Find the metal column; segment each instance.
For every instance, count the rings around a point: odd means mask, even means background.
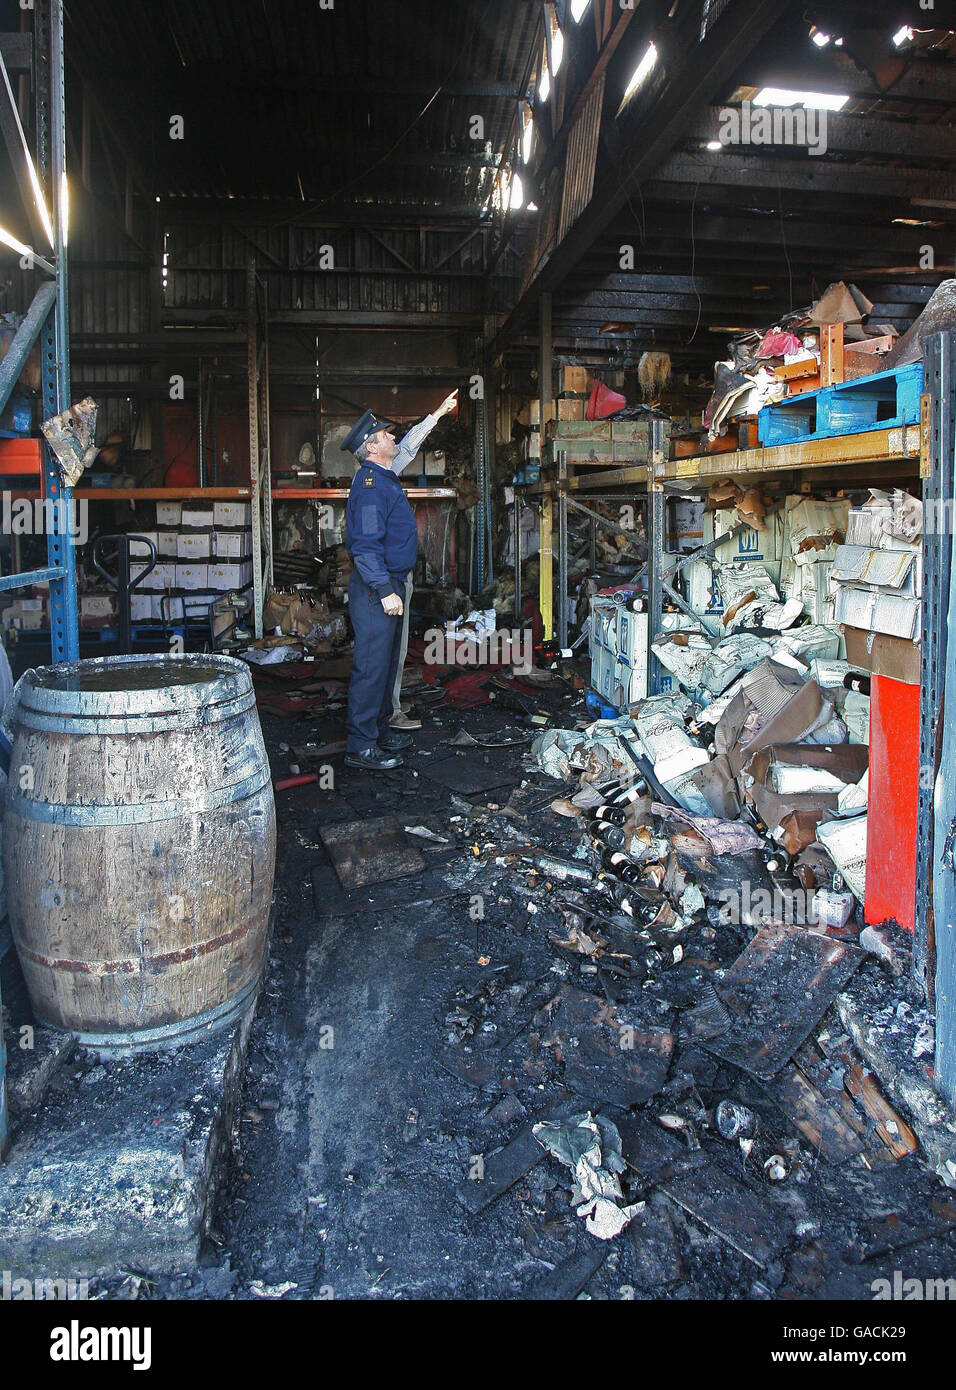
[[[269,335],[268,322],[268,287],[263,284],[263,322],[262,326],[263,344],[260,387],[260,422],[261,444],[260,487],[262,498],[262,543],[264,556],[263,581],[271,588],[274,583],[273,530],[271,473],[271,420]]]
[[[566,490],[567,472],[567,451],[556,451],[558,485],[557,498],[558,520],[558,575],[557,592],[558,642],[563,649],[567,646],[568,636],[568,596],[567,592],[568,578],[568,502]]]
[[[552,546],[553,524],[553,503],[550,496],[542,497],[539,526],[539,606],[543,623],[543,639],[549,642],[553,636],[553,550]]]
[[[477,510],[476,529],[475,576],[476,587],[479,592],[493,577],[491,498],[491,480],[493,469],[489,438],[488,409],[487,397],[484,393],[475,403],[475,448],[477,479],[480,494]]]
[[[522,567],[521,544],[521,510],[523,503],[521,497],[515,492],[513,507],[514,583],[514,618],[516,626],[520,624],[522,603]]]
[[[934,841],[930,863],[932,871],[932,923],[935,927],[936,970],[935,975],[936,1038],[935,1080],[950,1105],[956,1107],[956,860],[956,719],[950,707],[949,717],[942,720],[939,774],[935,781]],[[951,706],[956,696],[956,566],[951,558],[955,535],[939,537],[950,554],[944,625],[948,634],[945,667],[944,703],[948,691]],[[946,443],[950,465],[953,460],[952,408],[954,399],[951,394],[945,404],[950,416],[948,430],[940,441]],[[922,787],[924,767],[921,765],[921,796],[919,830],[920,862],[918,866],[918,886],[923,868],[924,826],[922,815]],[[952,335],[944,335],[949,343],[949,381],[952,385]],[[923,888],[918,887],[918,898],[923,896]]]
[[[947,661],[947,618],[951,612],[950,595],[952,510],[954,494],[954,400],[956,396],[956,333],[939,333],[928,339],[924,349],[924,393],[921,415],[921,473],[924,505],[923,582],[921,613],[920,733],[917,836],[917,879],[913,966],[914,978],[932,1002],[935,965],[934,914],[934,788],[940,761],[941,717]]]
[[[665,522],[664,491],[660,476],[664,460],[663,437],[663,422],[655,417],[651,422],[651,453],[648,468],[648,497],[646,518],[648,598],[647,690],[650,696],[660,693],[661,667],[653,653],[652,645],[662,628],[664,526]]]
[[[253,623],[256,640],[263,636],[262,615],[263,610],[261,497],[260,482],[259,393],[258,328],[258,285],[254,263],[250,262],[247,268],[246,286],[247,296],[247,374],[250,464],[252,545],[253,557]]]

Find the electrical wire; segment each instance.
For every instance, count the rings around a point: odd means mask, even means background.
[[[691,209],[691,239],[692,249],[691,276],[697,300],[697,318],[692,333],[685,343],[685,347],[689,346],[695,339],[700,323],[702,315],[702,298],[696,283],[696,236],[695,221],[696,201],[699,188],[699,183],[695,183]]]

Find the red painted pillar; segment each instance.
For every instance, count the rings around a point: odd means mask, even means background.
[[[919,766],[919,686],[880,676],[872,676],[871,689],[865,912],[866,923],[878,924],[890,916],[911,932],[914,927],[917,856],[917,801]]]

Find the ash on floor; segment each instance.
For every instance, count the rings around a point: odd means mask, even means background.
[[[529,857],[543,851],[586,868],[581,825],[548,810],[557,784],[528,767],[520,742],[527,728],[494,706],[429,716],[404,769],[382,777],[348,772],[333,755],[334,791],[315,784],[278,794],[280,853],[277,921],[220,1203],[202,1270],[149,1292],[154,1296],[260,1298],[873,1298],[873,1282],[905,1264],[914,1278],[949,1274],[956,1251],[956,1213],[946,1189],[905,1145],[894,1147],[843,1085],[857,1058],[833,1008],[813,1018],[796,1063],[768,1082],[707,1049],[721,1025],[713,986],[747,948],[755,929],[720,922],[717,890],[742,874],[740,857],[694,866],[708,903],[671,939],[664,918],[650,939],[584,885],[534,869]],[[531,1131],[541,1120],[565,1127],[590,1113],[624,1154],[613,1206],[637,1208],[625,1229],[608,1241],[588,1233],[577,1174],[546,1152]],[[419,874],[345,892],[323,846],[323,826],[381,816],[427,832],[413,838],[425,866]],[[334,727],[263,716],[277,777],[290,761],[278,744],[334,739]],[[848,987],[894,1002],[905,988],[868,957]],[[725,1140],[714,1123],[722,1099],[746,1108],[756,1119],[750,1140]],[[463,727],[479,745],[448,746]],[[764,870],[756,852],[746,868],[755,882]]]

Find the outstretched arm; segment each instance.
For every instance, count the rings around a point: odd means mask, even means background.
[[[436,411],[430,414],[408,431],[401,443],[391,466],[393,473],[400,474],[417,454],[423,443],[434,427],[438,419],[456,409],[458,392],[456,388],[442,403]]]

